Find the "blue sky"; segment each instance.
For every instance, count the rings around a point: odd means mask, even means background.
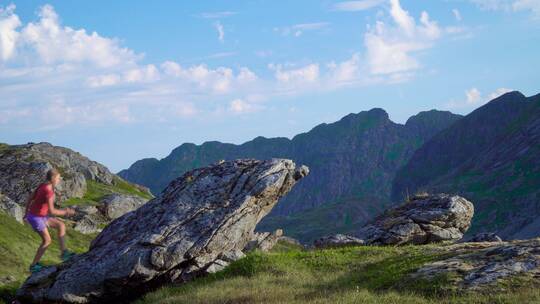
[[[417,112],[434,108],[464,114],[506,91],[519,90],[528,96],[540,92],[537,74],[540,67],[540,0],[403,0],[311,1],[29,1],[0,2],[0,141],[12,144],[45,141],[74,149],[106,165],[115,172],[144,157],[163,157],[183,142],[201,143],[210,140],[241,143],[260,135],[291,137],[324,122],[332,122],[349,113],[380,107],[388,112],[392,120],[402,123]]]

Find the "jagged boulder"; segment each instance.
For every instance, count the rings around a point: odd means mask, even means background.
[[[255,226],[273,207],[282,196],[289,192],[294,184],[309,173],[306,166],[297,167],[291,160],[277,159],[262,161],[249,159],[229,161],[188,172],[170,183],[160,196],[115,220],[104,229],[91,244],[89,251],[61,265],[48,267],[28,278],[17,293],[17,298],[24,303],[95,303],[128,301],[150,288],[173,282],[184,282],[201,275],[222,269],[229,262],[242,256],[241,251],[252,238]]]
[[[383,245],[424,244],[443,241],[456,241],[461,239],[470,226],[474,211],[473,204],[464,198],[456,195],[438,194],[415,197],[410,201],[399,206],[388,210],[360,229],[355,235],[364,240],[366,244]]]
[[[255,232],[251,240],[247,244],[243,250],[244,252],[248,252],[257,249],[266,252],[270,251],[277,243],[283,235],[283,229],[278,229],[272,233],[268,232]]]
[[[341,234],[336,234],[334,235],[326,236],[318,239],[313,242],[313,247],[318,248],[331,248],[347,246],[364,245],[365,242],[361,239],[352,236]]]
[[[498,281],[520,276],[527,276],[536,278],[540,277],[540,238],[507,242],[485,242],[453,244],[442,249],[449,258],[427,264],[423,266],[413,273],[412,277],[430,280],[436,278],[445,277],[450,280],[447,285],[449,289],[479,289],[495,287]]]
[[[109,219],[115,219],[130,211],[134,210],[138,208],[149,200],[136,196],[114,193],[106,196],[102,198],[100,208],[104,216],[105,216]]]

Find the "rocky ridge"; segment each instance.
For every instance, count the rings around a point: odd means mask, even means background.
[[[84,197],[88,190],[88,183],[92,182],[113,187],[118,183],[128,184],[117,176],[113,174],[104,166],[87,158],[79,153],[63,147],[54,146],[48,143],[30,143],[22,145],[0,145],[0,210],[15,218],[22,224],[26,200],[36,187],[44,181],[47,171],[53,167],[61,171],[62,181],[55,189],[57,205],[71,199]],[[100,206],[99,210],[92,206],[74,206],[79,212],[74,219],[74,229],[84,233],[94,233],[100,231],[101,227],[122,214],[135,209],[148,200],[138,196],[113,193],[99,200]],[[149,190],[142,186],[131,184],[130,186],[151,197]]]

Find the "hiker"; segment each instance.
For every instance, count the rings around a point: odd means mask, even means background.
[[[32,273],[40,271],[44,266],[39,261],[47,249],[51,242],[51,237],[49,233],[48,226],[57,230],[59,243],[61,252],[60,258],[65,262],[75,254],[65,248],[65,234],[66,228],[64,222],[53,216],[71,216],[75,214],[74,210],[70,208],[60,209],[55,208],[54,204],[55,196],[54,190],[62,178],[60,174],[56,169],[50,169],[46,175],[46,182],[39,185],[28,199],[26,205],[26,209],[24,218],[40,236],[42,241],[36,253],[33,261],[29,268]]]

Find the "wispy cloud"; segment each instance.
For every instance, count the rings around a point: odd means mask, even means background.
[[[218,21],[214,25],[215,28],[218,33],[218,40],[222,43],[224,42],[225,34],[223,25]]]
[[[349,1],[339,2],[333,5],[333,10],[340,11],[360,11],[369,9],[380,5],[386,2],[386,0],[362,0],[360,1]]]
[[[283,35],[285,36],[292,35],[296,37],[297,37],[301,36],[304,32],[311,31],[318,31],[322,30],[326,28],[331,24],[327,22],[315,22],[313,23],[304,23],[283,27],[278,27],[274,28],[274,31],[279,32]]]
[[[229,17],[237,14],[237,12],[231,11],[220,11],[216,12],[206,12],[199,14],[199,17],[207,19],[216,19]]]
[[[462,17],[460,11],[457,9],[452,9],[452,12],[455,18],[458,22],[462,21]]]
[[[471,2],[477,4],[481,9],[488,10],[498,10],[511,12],[511,11],[515,12],[522,11],[528,11],[532,13],[533,18],[540,20],[540,1],[536,0],[470,0]]]

